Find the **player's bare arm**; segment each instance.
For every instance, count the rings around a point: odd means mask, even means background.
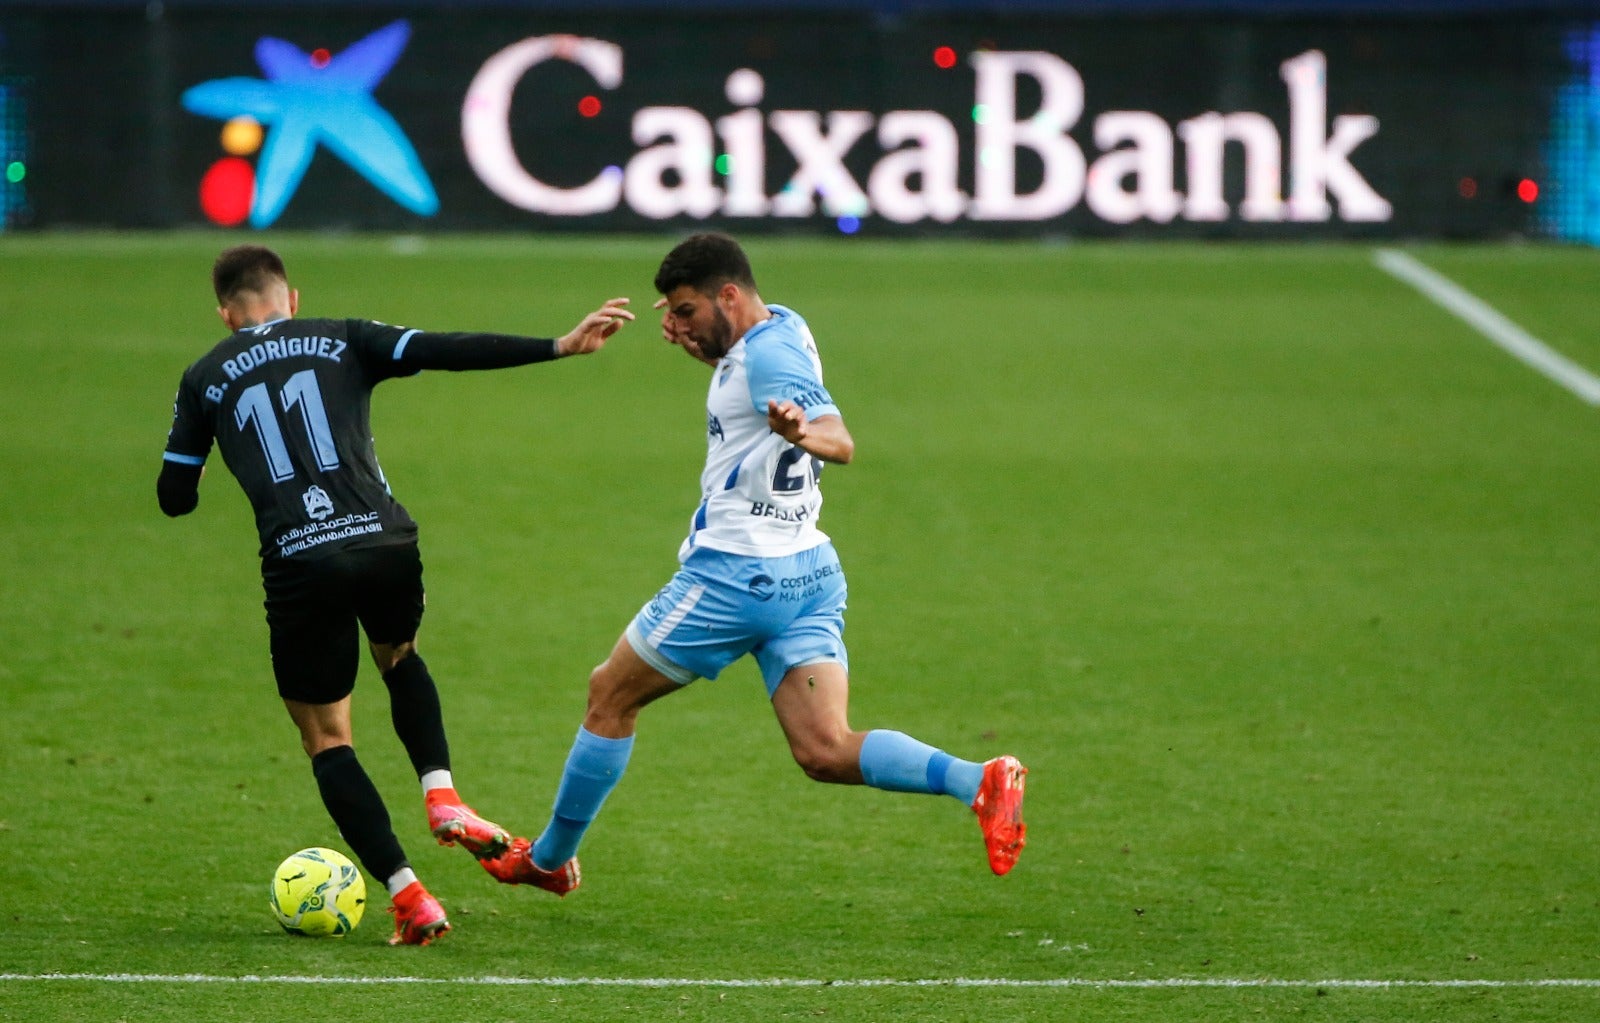
[[[853,457],[854,441],[839,415],[826,415],[813,420],[807,419],[803,408],[791,400],[768,400],[768,422],[771,429],[786,440],[825,462],[848,464]]]
[[[630,299],[620,297],[608,300],[598,309],[585,316],[573,330],[557,340],[557,355],[561,357],[591,353],[600,349],[608,339],[626,323],[635,319],[634,313],[625,308]]]

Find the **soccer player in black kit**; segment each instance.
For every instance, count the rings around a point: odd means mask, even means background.
[[[233,333],[184,371],[157,486],[160,507],[169,517],[187,514],[197,506],[202,469],[214,443],[253,506],[260,539],[266,613],[275,681],[311,762],[322,800],[339,830],[370,874],[386,883],[397,925],[391,944],[427,944],[450,928],[444,910],[416,878],[392,829],[388,811],[351,746],[350,700],[359,664],[358,623],[390,694],[393,725],[422,783],[430,829],[441,844],[458,844],[483,861],[502,854],[511,838],[505,829],[478,816],[455,791],[437,688],[414,644],[425,602],[416,525],[390,491],[375,456],[369,423],[370,393],[379,382],[429,369],[463,370],[511,367],[596,351],[632,317],[624,299],[611,299],[557,339],[481,333],[435,333],[358,319],[298,318],[298,292],[289,287],[283,261],[269,248],[245,244],[223,251],[212,268],[219,315]]]

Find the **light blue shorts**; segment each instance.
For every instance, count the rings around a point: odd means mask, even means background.
[[[699,677],[715,679],[723,669],[748,652],[755,655],[770,697],[790,668],[831,661],[849,667],[842,637],[847,585],[838,557],[830,542],[809,550],[779,559],[736,555],[702,548],[693,551],[669,583],[639,611],[624,633],[632,647],[645,661],[672,680],[684,685]]]

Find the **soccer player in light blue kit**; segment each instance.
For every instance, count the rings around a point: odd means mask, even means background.
[[[898,731],[853,731],[848,722],[848,660],[842,636],[847,584],[833,544],[817,527],[822,463],[849,463],[854,442],[823,381],[818,348],[804,320],[792,310],[760,299],[748,260],[737,242],[724,234],[699,234],[684,240],[665,257],[655,278],[665,338],[713,368],[707,404],[708,454],[701,480],[703,498],[679,553],[681,569],[631,622],[607,659],[590,676],[588,711],[565,765],[550,821],[535,843],[518,837],[501,857],[481,862],[502,882],[531,884],[563,895],[581,882],[576,852],[584,832],[625,770],[634,741],[636,718],[643,706],[702,677],[712,679],[738,658],[753,653],[795,760],[813,780],[953,796],[977,812],[994,874],[1008,873],[1025,843],[1021,809],[1026,768],[1012,755],[979,763],[961,760]]]

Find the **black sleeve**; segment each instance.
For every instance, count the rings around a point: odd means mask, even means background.
[[[445,333],[419,331],[408,339],[398,360],[403,364],[419,369],[469,370],[505,368],[552,360],[557,357],[555,340],[514,335],[463,332]]]
[[[172,462],[163,462],[163,466],[157,481],[157,495],[162,512],[171,517],[183,516],[194,510],[199,501],[198,486],[203,470],[200,466],[183,465]]]
[[[422,370],[440,369],[454,371],[506,368],[553,360],[558,357],[554,339],[482,332],[435,332],[395,326],[374,321],[350,320],[348,335],[377,379],[410,375]]]
[[[198,467],[204,464],[214,444],[213,420],[206,410],[201,388],[191,372],[186,372],[180,382],[173,405],[173,420],[167,438],[166,446],[167,462],[177,462]]]

